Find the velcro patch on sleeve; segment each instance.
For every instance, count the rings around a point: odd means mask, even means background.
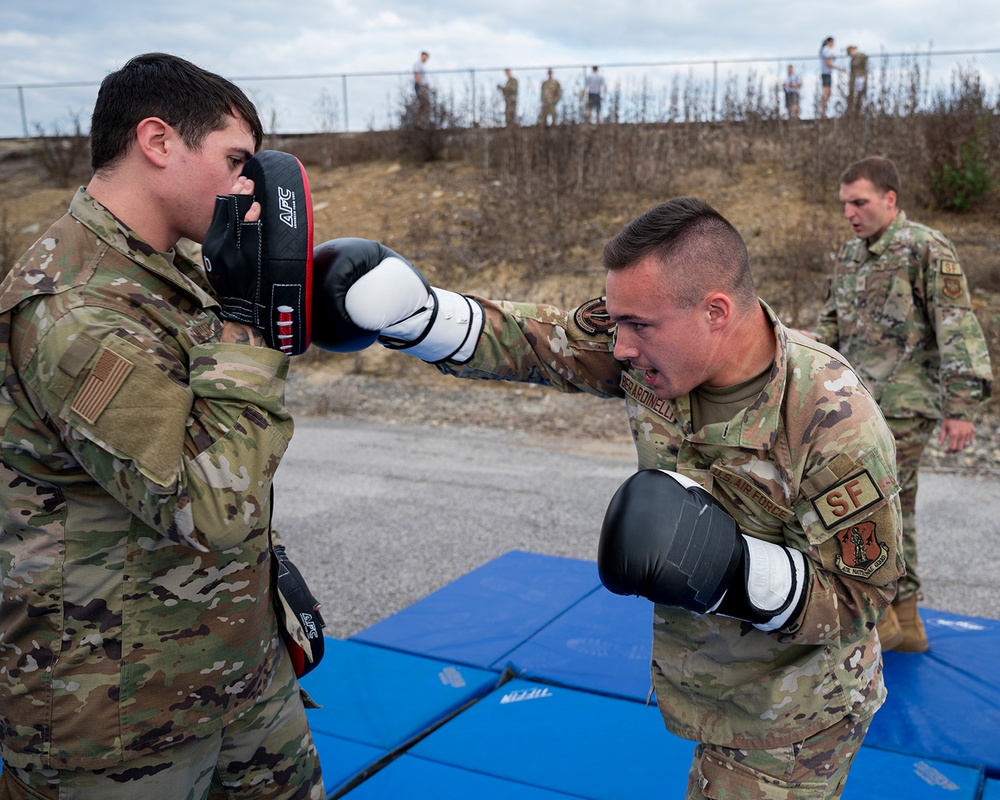
[[[95,423],[122,385],[133,368],[133,364],[122,356],[106,349],[100,356],[76,396],[71,406],[72,410],[89,423]]]
[[[960,265],[958,262],[950,260],[942,260],[940,263],[940,271],[942,274],[949,275],[958,276],[962,275],[962,270]]]
[[[835,537],[840,546],[840,552],[835,558],[835,565],[843,573],[859,579],[869,579],[882,566],[888,561],[890,551],[886,543],[878,539],[878,521],[870,518],[838,531]]]
[[[862,469],[849,475],[811,498],[812,505],[827,531],[840,526],[853,517],[875,506],[884,499],[883,494],[867,469]]]
[[[608,312],[605,296],[589,300],[574,311],[574,321],[581,330],[590,335],[607,334],[616,327]]]

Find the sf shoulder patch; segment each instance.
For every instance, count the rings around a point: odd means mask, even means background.
[[[836,537],[840,545],[840,554],[836,556],[835,563],[838,569],[845,574],[856,578],[867,579],[887,561],[889,553],[887,545],[879,541],[876,534],[877,528],[875,521],[866,520],[838,531]]]
[[[586,333],[592,335],[609,333],[616,327],[607,311],[606,298],[600,297],[589,300],[578,308],[574,314],[574,320],[578,327]]]
[[[94,424],[122,385],[133,368],[133,364],[123,357],[109,350],[105,350],[99,358],[77,394],[71,406],[72,410],[89,423]]]
[[[867,470],[863,469],[849,475],[821,492],[810,500],[826,530],[831,530],[858,514],[871,508],[883,500],[883,494]]]
[[[961,267],[958,262],[949,260],[942,260],[940,263],[940,272],[945,275],[962,276],[962,271]]]

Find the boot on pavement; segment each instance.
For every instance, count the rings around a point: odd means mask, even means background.
[[[895,612],[902,634],[902,640],[895,648],[898,652],[917,653],[926,652],[929,648],[929,644],[925,629],[918,612],[918,595],[914,594],[903,600],[894,601],[891,607]]]
[[[904,640],[904,634],[899,621],[893,607],[890,604],[876,624],[876,628],[880,639],[883,653],[896,649]]]

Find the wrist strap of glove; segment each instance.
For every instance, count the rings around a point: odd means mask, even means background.
[[[457,293],[431,287],[431,298],[426,307],[408,320],[385,329],[379,337],[379,342],[390,349],[404,350],[409,354],[431,363],[450,361],[464,363],[470,359],[474,351],[484,324],[483,308],[478,302]],[[398,336],[402,327],[412,328],[413,321],[427,317],[421,333],[414,339],[404,340]]]
[[[748,621],[760,630],[771,631],[780,629],[797,616],[804,604],[807,594],[808,570],[803,554],[797,550],[742,534],[743,544],[742,569],[737,569],[736,577],[722,598],[711,611],[727,616]]]

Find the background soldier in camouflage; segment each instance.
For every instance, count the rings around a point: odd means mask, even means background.
[[[604,247],[608,294],[567,312],[547,305],[491,301],[434,288],[405,274],[411,267],[385,247],[344,257],[343,272],[354,277],[344,303],[351,326],[380,331],[379,341],[434,363],[444,373],[471,378],[532,382],[624,401],[641,469],[672,470],[697,481],[735,518],[744,534],[803,554],[801,609],[771,629],[739,619],[660,604],[654,605],[651,677],[666,727],[675,734],[700,742],[689,777],[687,798],[837,798],[871,719],[885,698],[877,620],[892,600],[902,568],[899,507],[892,437],[872,396],[838,353],[784,327],[756,296],[744,241],[728,221],[700,200],[679,197],[638,217]],[[395,302],[407,282],[417,290],[404,304]]]
[[[272,478],[293,432],[283,399],[288,357],[265,346],[260,330],[222,320],[200,264],[179,246],[179,239],[201,241],[212,219],[216,194],[253,192],[238,175],[263,138],[254,106],[235,85],[174,56],[151,54],[134,58],[102,83],[91,124],[93,179],[0,283],[0,428],[0,503],[2,507],[0,637],[0,798],[59,797],[172,800],[224,793],[233,798],[321,798],[322,779],[297,683],[279,636],[272,602],[269,518]]]
[[[547,79],[541,84],[541,111],[539,119],[540,124],[547,126],[557,124],[557,106],[562,97],[561,83],[553,77],[553,70],[548,68]]]
[[[518,80],[514,78],[510,69],[505,69],[505,75],[507,79],[506,84],[498,84],[497,88],[502,94],[505,106],[505,123],[508,128],[517,125],[516,111],[518,90]]]
[[[917,610],[919,584],[915,510],[920,458],[937,420],[942,419],[938,444],[955,453],[972,444],[975,413],[991,393],[992,377],[986,341],[972,308],[966,279],[952,244],[940,232],[910,221],[898,206],[900,179],[894,163],[886,158],[870,157],[851,164],[840,178],[840,195],[846,217],[857,237],[843,246],[837,260],[825,308],[813,336],[842,352],[877,399],[896,440],[897,465],[903,515],[903,548],[906,570],[892,608],[880,624],[884,647],[910,652],[926,651],[929,643]]]

